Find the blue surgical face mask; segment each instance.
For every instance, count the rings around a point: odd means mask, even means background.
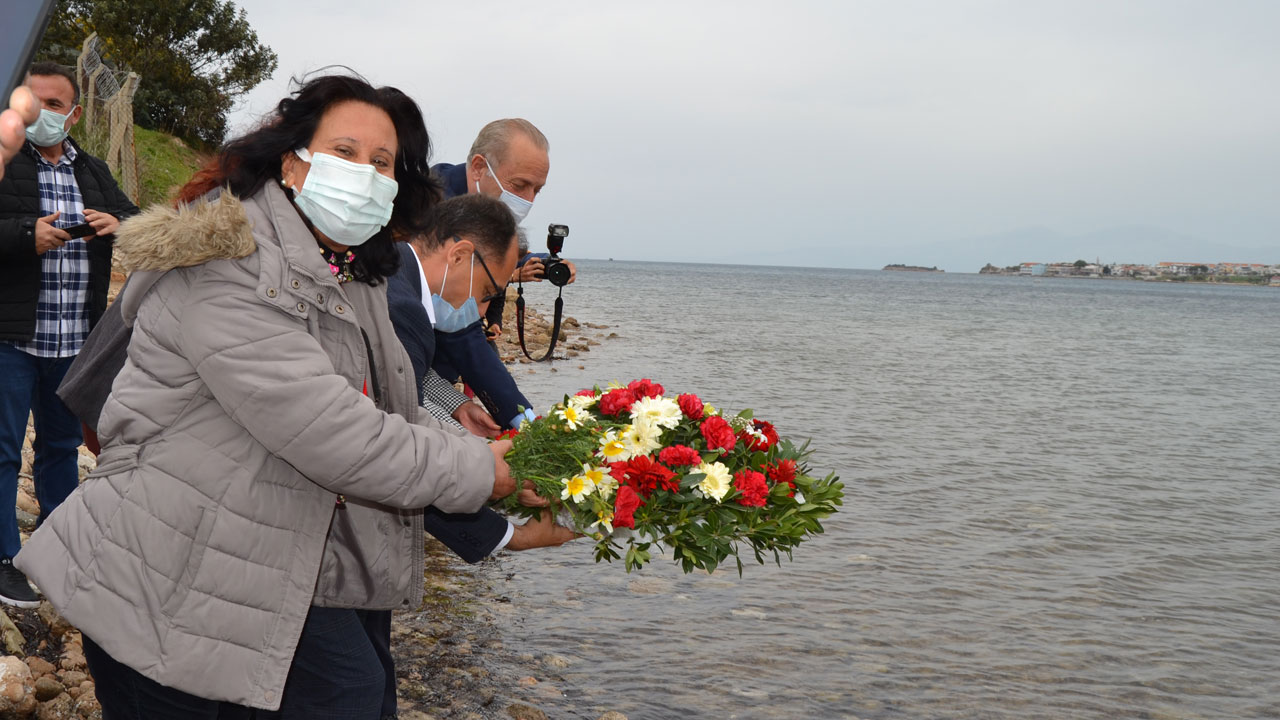
[[[462,330],[481,320],[477,302],[472,293],[471,283],[474,277],[475,256],[473,252],[471,262],[471,280],[469,284],[468,299],[459,307],[455,307],[445,300],[440,293],[432,293],[431,300],[435,316],[434,330],[441,333],[454,333]],[[441,294],[447,281],[448,266],[446,265],[445,271],[440,290]]]
[[[27,139],[34,145],[38,147],[51,147],[62,143],[68,135],[66,123],[71,114],[62,115],[47,109],[42,109],[36,122],[26,128],[25,133]]]
[[[382,229],[390,220],[399,185],[396,181],[381,174],[371,165],[351,162],[326,153],[311,153],[305,149],[294,150],[298,158],[311,164],[301,189],[294,196],[294,203],[319,231],[333,241],[348,246],[356,246],[365,242]]]
[[[502,191],[501,195],[499,199],[510,209],[518,225],[523,221],[533,206],[532,202],[524,199],[517,195],[506,190],[486,158],[485,157],[486,166],[497,184]],[[476,187],[479,193],[479,183],[477,180]]]

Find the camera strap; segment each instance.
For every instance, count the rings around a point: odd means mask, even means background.
[[[560,286],[554,307],[553,323],[548,348],[545,354],[540,358],[534,358],[527,349],[525,341],[525,325],[524,321],[525,301],[523,295],[523,284],[519,283],[517,288],[518,292],[516,303],[517,311],[517,327],[520,344],[525,356],[536,362],[550,360],[560,334],[563,309],[563,286]]]

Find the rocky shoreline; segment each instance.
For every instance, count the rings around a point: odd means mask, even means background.
[[[429,540],[424,585],[426,600],[417,612],[395,614],[392,631],[401,720],[513,718],[517,720],[540,720],[549,717],[538,705],[558,693],[548,681],[564,663],[553,657],[516,656],[503,648],[499,630],[501,598],[495,596],[485,576],[484,563],[470,567],[433,540]],[[103,717],[84,658],[80,635],[46,601],[33,611],[2,605],[0,632],[6,655],[0,658],[0,720],[99,720]],[[34,529],[39,510],[31,478],[33,428],[28,427],[16,506],[23,540]],[[599,343],[608,328],[567,318],[563,319],[556,358],[575,358]],[[527,363],[516,336],[515,291],[510,289],[498,350],[505,363]],[[545,352],[552,324],[548,319],[526,307],[526,343],[535,358]],[[81,480],[96,467],[96,457],[82,445],[79,460]],[[600,720],[626,720],[625,715],[610,710],[598,716]]]

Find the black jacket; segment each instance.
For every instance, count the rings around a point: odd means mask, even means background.
[[[37,165],[38,151],[28,141],[6,168],[0,183],[0,340],[30,341],[34,336],[37,304],[41,278],[41,258],[35,251],[35,222],[41,215]],[[106,212],[121,220],[138,213],[139,209],[119,188],[106,164],[83,150],[68,138],[77,153],[73,169],[85,208]],[[114,235],[87,239],[90,270],[87,297],[87,314],[92,328],[106,310]]]

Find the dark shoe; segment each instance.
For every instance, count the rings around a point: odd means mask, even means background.
[[[21,608],[36,608],[39,604],[39,597],[31,587],[25,575],[17,568],[13,566],[11,558],[3,557],[0,561],[0,602]]]

